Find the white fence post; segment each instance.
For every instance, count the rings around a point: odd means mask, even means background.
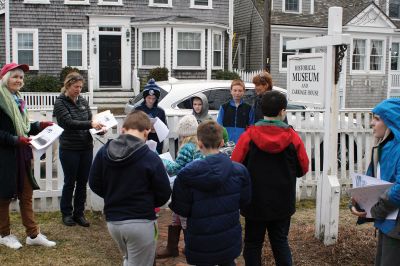
[[[323,229],[324,234],[323,237],[323,241],[325,245],[331,245],[336,243],[338,235],[339,214],[340,192],[340,185],[338,181],[337,176],[333,175],[328,175],[328,177],[322,180],[323,184],[322,185],[323,190],[322,197],[322,205],[323,207],[321,211],[321,223],[324,228]]]

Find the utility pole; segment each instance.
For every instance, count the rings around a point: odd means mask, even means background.
[[[264,17],[263,15],[264,23],[264,32],[263,53],[264,56],[263,61],[263,69],[267,71],[268,72],[270,72],[271,58],[271,48],[270,50],[271,44],[271,4],[272,0],[264,0]]]

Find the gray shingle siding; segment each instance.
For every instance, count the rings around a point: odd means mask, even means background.
[[[3,66],[5,63],[6,62],[5,57],[6,52],[5,51],[5,15],[3,14],[4,15],[0,15],[0,66]]]
[[[263,52],[263,40],[264,24],[262,19],[257,9],[253,4],[252,0],[242,0],[238,1],[235,1],[234,30],[236,35],[234,44],[233,49],[233,55],[235,58],[234,64],[234,68],[238,68],[238,42],[241,37],[246,37],[246,70],[249,71],[254,70],[258,70],[262,68]]]
[[[292,14],[282,12],[282,0],[273,0],[271,47],[271,73],[274,81],[274,85],[286,88],[287,81],[287,72],[279,72],[280,48],[280,35],[286,35],[285,31],[296,33],[299,37],[303,34],[315,32],[315,35],[323,34],[327,34],[326,30],[328,18],[328,9],[332,6],[343,6],[343,24],[350,22],[353,18],[374,2],[371,0],[356,0],[352,1],[344,0],[315,0],[314,5],[314,14],[310,14],[311,0],[302,0],[302,14]],[[390,74],[390,36],[398,39],[400,35],[396,32],[384,35],[364,33],[364,37],[373,36],[385,36],[386,40],[386,46],[383,50],[385,54],[385,72],[382,74],[372,74],[366,73],[362,75],[358,74],[350,74],[351,62],[351,45],[349,45],[346,60],[346,73],[345,108],[371,108],[383,99],[387,98],[388,88],[388,78]],[[235,1],[235,17],[240,18],[246,18],[249,13],[249,7],[246,9],[240,6],[244,1]],[[244,23],[245,20],[238,20],[235,24],[235,31],[239,31],[243,35],[248,35],[250,30]],[[385,14],[386,11],[386,0],[381,0],[377,4]],[[258,7],[259,12],[262,13],[262,2]],[[400,22],[392,21],[396,25],[400,26]],[[321,52],[321,49],[317,47],[316,52]],[[251,0],[248,0],[249,6],[251,5]],[[315,31],[309,31],[313,28]],[[258,40],[262,40],[261,36]],[[248,62],[248,65],[252,63]]]
[[[50,4],[24,4],[22,0],[10,0],[10,34],[12,34],[12,28],[27,28],[38,29],[39,41],[39,72],[42,74],[58,75],[62,66],[62,29],[84,29],[88,30],[89,22],[89,15],[126,16],[131,16],[131,20],[137,20],[157,18],[165,16],[189,16],[207,22],[228,26],[229,22],[229,0],[214,0],[212,9],[196,9],[190,8],[190,1],[176,0],[172,1],[173,8],[153,7],[149,7],[149,0],[123,0],[123,6],[99,6],[97,0],[90,0],[90,5],[65,5],[63,0],[50,0]],[[198,78],[199,76],[206,77],[206,71],[184,71],[176,70],[171,74],[177,77],[183,77]],[[132,29],[131,44],[131,62],[133,70],[135,62],[135,31]],[[228,61],[228,54],[227,43],[229,40],[226,36],[224,45],[226,48],[224,52],[224,59],[226,68]],[[87,53],[87,61],[89,66],[91,63],[89,59],[90,53]],[[90,40],[88,35],[88,48]],[[11,37],[11,47],[12,45],[12,35]],[[147,72],[141,71],[140,74]]]

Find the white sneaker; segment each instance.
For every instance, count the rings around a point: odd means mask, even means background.
[[[14,249],[18,249],[22,247],[22,245],[18,240],[15,235],[11,234],[4,237],[1,237],[0,235],[0,244],[8,247]]]
[[[36,236],[37,237],[32,239],[32,238],[28,236],[26,239],[26,244],[29,245],[39,245],[47,247],[52,247],[56,245],[57,244],[53,241],[48,240],[46,236],[40,233]]]

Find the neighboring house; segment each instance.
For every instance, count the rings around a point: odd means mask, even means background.
[[[327,35],[328,13],[329,6],[343,6],[343,33],[351,34],[352,41],[347,50],[343,63],[343,69],[339,82],[340,108],[369,108],[388,97],[400,97],[400,0],[355,0],[351,1],[345,0],[272,0],[271,23],[271,72],[275,85],[286,88],[287,70],[287,56],[299,53],[324,52],[321,48],[308,49],[297,51],[286,49],[286,42],[290,40]],[[234,47],[234,68],[250,71],[262,68],[263,52],[262,44],[263,36],[263,0],[235,0]]]
[[[164,67],[169,69],[170,75],[176,78],[201,79],[210,79],[216,70],[231,68],[232,50],[230,39],[233,25],[233,0],[107,0],[0,0],[0,66],[11,61],[30,64],[31,73],[58,75],[64,66],[73,66],[83,71],[90,81],[89,86],[94,92],[113,89],[132,90],[132,76],[145,77],[151,68]]]

